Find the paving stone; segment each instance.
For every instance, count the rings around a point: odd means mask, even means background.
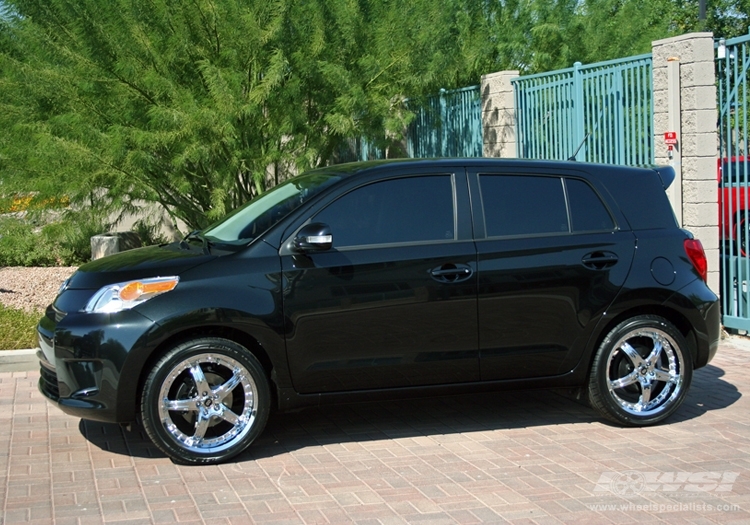
[[[650,428],[621,428],[601,422],[589,408],[553,391],[507,392],[314,408],[292,414],[274,414],[259,441],[233,462],[218,466],[189,467],[174,465],[148,441],[141,427],[126,432],[117,425],[83,421],[64,415],[37,392],[38,372],[0,372],[0,400],[9,408],[0,415],[0,522],[33,524],[194,523],[231,524],[383,524],[400,523],[459,524],[492,523],[535,524],[612,523],[729,524],[750,523],[750,343],[735,338],[724,340],[712,364],[696,372],[685,405],[665,424]],[[627,495],[620,494],[606,479],[629,472],[636,476],[710,472],[737,472],[730,491],[653,490]]]

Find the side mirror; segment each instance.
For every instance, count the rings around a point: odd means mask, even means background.
[[[294,248],[299,251],[323,251],[331,249],[333,242],[333,237],[329,226],[321,223],[312,223],[303,227],[296,235],[293,242]]]

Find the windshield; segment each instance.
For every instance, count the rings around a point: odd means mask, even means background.
[[[311,173],[293,178],[260,195],[205,230],[203,234],[211,240],[229,243],[246,242],[253,239],[276,224],[290,213],[332,184],[341,178],[337,175],[318,173]]]

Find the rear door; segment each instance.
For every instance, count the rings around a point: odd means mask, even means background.
[[[530,171],[521,168],[504,170],[475,170],[470,176],[478,252],[478,312],[481,380],[532,378],[557,375],[570,370],[577,362],[593,327],[612,302],[625,281],[634,256],[635,238],[632,232],[621,229],[593,181],[585,177]]]
[[[333,238],[333,248],[328,251],[302,254],[282,250],[285,317],[288,321],[287,351],[294,388],[301,393],[333,392],[479,381],[476,293],[476,254],[472,237],[468,189],[465,168],[426,171],[419,170],[388,174],[382,179],[367,180],[310,217],[308,221],[329,225]]]

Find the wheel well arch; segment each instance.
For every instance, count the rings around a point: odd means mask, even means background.
[[[141,369],[136,390],[137,397],[135,407],[136,413],[140,413],[141,399],[144,385],[148,375],[155,365],[166,353],[170,349],[186,341],[202,337],[218,337],[230,340],[245,347],[258,359],[267,375],[271,389],[273,407],[277,395],[272,373],[273,369],[273,363],[268,354],[257,339],[243,331],[227,326],[208,325],[204,326],[192,327],[171,335],[159,344],[151,353]]]
[[[654,315],[659,316],[665,319],[675,326],[685,339],[687,343],[691,359],[694,365],[697,361],[698,357],[698,345],[694,330],[689,320],[676,310],[662,305],[645,305],[631,308],[620,313],[608,321],[599,332],[590,349],[590,353],[588,357],[588,365],[587,376],[590,374],[591,366],[597,350],[610,332],[620,323],[629,318],[641,315]]]

